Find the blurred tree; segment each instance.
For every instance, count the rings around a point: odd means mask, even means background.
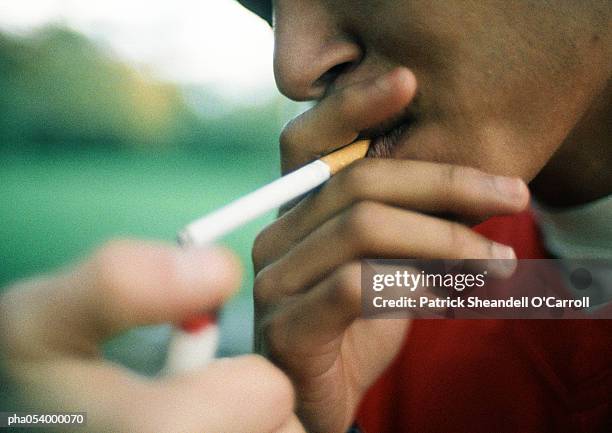
[[[167,143],[172,139],[173,127],[183,121],[194,122],[194,114],[188,110],[177,88],[149,80],[113,58],[110,54],[77,33],[60,27],[46,27],[25,38],[0,34],[0,130],[5,142],[31,142],[43,147],[117,146]]]
[[[0,34],[0,139],[3,147],[31,143],[42,149],[68,148],[165,146],[187,144],[194,150],[208,145],[237,146],[269,143],[278,128],[274,121],[275,108],[273,103],[263,107],[244,108],[228,112],[220,118],[207,120],[193,111],[185,101],[180,87],[146,77],[114,58],[113,54],[74,31],[53,26],[41,29],[26,37]]]

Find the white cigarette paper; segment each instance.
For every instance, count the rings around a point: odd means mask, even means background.
[[[180,242],[185,245],[200,246],[210,244],[226,234],[264,214],[285,204],[310,191],[324,183],[334,174],[352,162],[365,156],[369,145],[369,140],[362,140],[356,142],[308,164],[268,184],[189,224],[179,235]]]

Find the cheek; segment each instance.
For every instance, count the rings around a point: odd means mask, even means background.
[[[522,138],[517,136],[511,130],[497,127],[482,127],[477,132],[446,125],[433,123],[417,127],[407,141],[399,145],[393,153],[393,157],[403,159],[412,159],[473,167],[486,172],[494,174],[519,177],[528,182],[533,179],[554,153],[555,147],[549,148],[545,146],[532,146]]]

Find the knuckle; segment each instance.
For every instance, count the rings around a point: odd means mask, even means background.
[[[348,194],[355,199],[368,199],[373,198],[373,193],[372,188],[375,184],[376,180],[372,174],[371,163],[365,159],[363,160],[359,160],[353,163],[345,170],[341,171],[341,183],[342,191]]]
[[[459,257],[465,256],[468,253],[472,238],[470,235],[469,229],[458,223],[452,222],[448,224],[448,237],[450,240],[450,246],[455,255]]]
[[[365,200],[358,203],[353,206],[339,222],[340,226],[341,236],[359,250],[366,249],[376,241],[376,235],[377,231],[370,229],[376,225],[376,221],[381,210],[381,206],[377,203]]]
[[[271,317],[267,319],[260,325],[259,332],[263,340],[264,352],[268,357],[276,362],[281,362],[286,348],[285,340],[284,336],[287,332],[286,325],[277,317]]]
[[[277,285],[277,281],[272,271],[268,266],[259,271],[255,277],[254,282],[254,287],[253,291],[254,301],[256,305],[266,305],[270,301],[272,294],[275,290]]]
[[[274,225],[270,224],[257,234],[253,244],[251,256],[255,271],[256,272],[263,268],[268,260],[270,248],[269,246],[270,242],[270,239],[274,237],[273,233],[274,229],[273,230]]]
[[[461,178],[460,167],[452,164],[446,164],[444,168],[442,179],[443,179],[442,190],[446,193],[445,199],[449,199],[451,200],[456,199],[456,193],[459,188],[461,182]]]
[[[343,266],[335,273],[329,301],[334,305],[340,305],[344,306],[349,305],[354,306],[360,304],[361,276],[361,268],[359,263],[355,262]]]

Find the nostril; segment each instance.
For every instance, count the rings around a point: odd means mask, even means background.
[[[320,87],[327,88],[340,76],[348,72],[356,66],[356,62],[345,62],[333,66],[324,73],[313,83],[315,87]]]

